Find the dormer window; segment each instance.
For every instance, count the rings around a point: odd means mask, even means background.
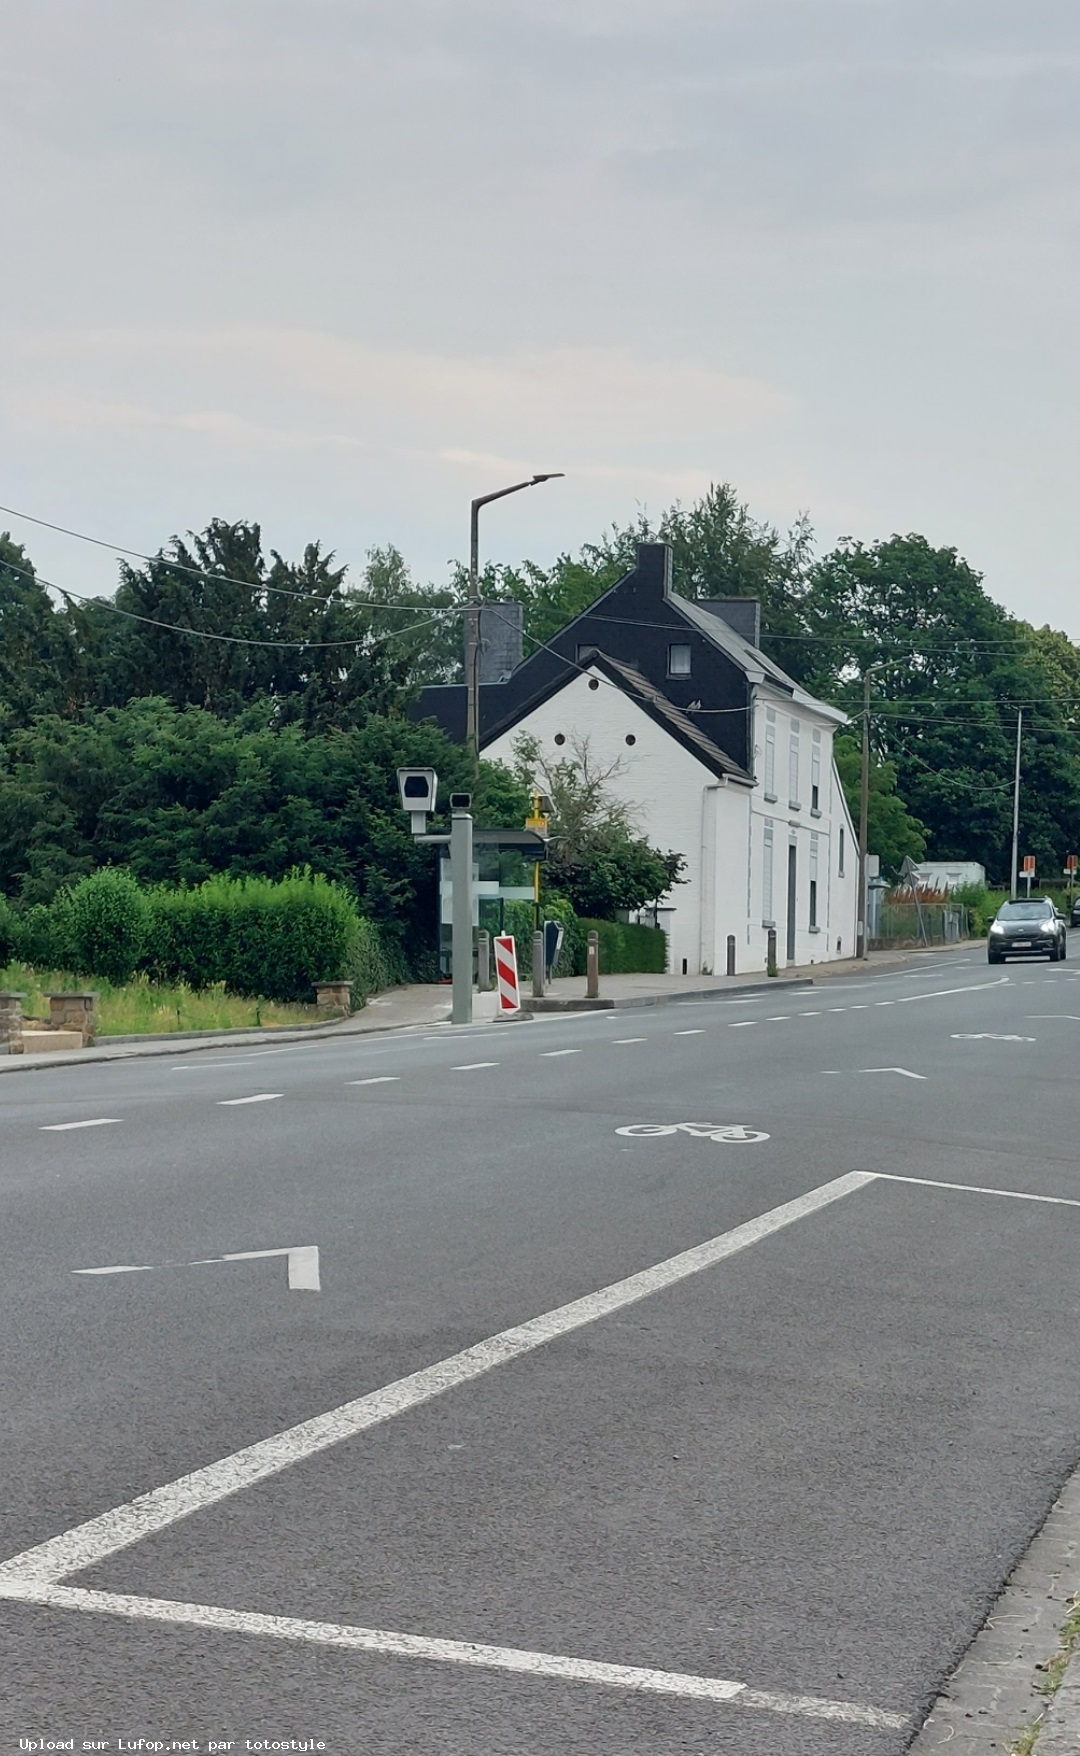
[[[687,644],[669,644],[668,650],[667,676],[672,677],[686,677],[691,675],[691,646]]]

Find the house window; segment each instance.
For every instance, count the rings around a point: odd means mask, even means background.
[[[799,721],[792,719],[789,750],[789,804],[791,808],[800,808],[799,791],[799,765],[800,761],[799,740]]]
[[[669,677],[689,676],[691,672],[691,648],[689,644],[671,644],[668,648],[668,660],[667,673]]]
[[[773,924],[773,875],[774,829],[771,821],[766,821],[764,828],[763,859],[763,922],[767,925]]]
[[[821,735],[819,730],[815,730],[813,734],[813,741],[811,753],[811,810],[820,814],[820,784],[821,762]]]
[[[771,801],[776,798],[776,778],[775,774],[776,738],[775,713],[773,709],[766,709],[765,744],[764,787],[766,798]]]
[[[838,876],[844,877],[845,855],[845,832],[843,827],[839,828],[839,847]]]
[[[818,846],[819,838],[817,834],[812,834],[810,842],[809,865],[809,930],[816,932],[819,927],[817,914],[818,904]]]

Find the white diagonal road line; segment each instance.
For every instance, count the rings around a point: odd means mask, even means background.
[[[299,1462],[570,1333],[719,1264],[727,1258],[876,1181],[874,1172],[855,1171],[840,1177],[727,1232],[588,1295],[529,1320],[333,1410],[303,1422],[115,1508],[0,1564],[0,1585],[56,1584],[69,1574],[95,1564],[130,1545]]]

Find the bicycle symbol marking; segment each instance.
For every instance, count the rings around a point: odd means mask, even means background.
[[[1036,1042],[1034,1038],[1026,1036],[991,1033],[952,1033],[953,1040],[964,1040],[977,1041],[984,1040],[1008,1042],[1022,1042],[1027,1043]]]
[[[634,1124],[617,1128],[616,1133],[621,1136],[635,1138],[656,1138],[684,1133],[696,1138],[702,1138],[725,1143],[758,1143],[771,1138],[767,1133],[738,1124],[708,1124],[684,1122],[672,1124]]]

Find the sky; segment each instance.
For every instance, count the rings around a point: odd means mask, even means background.
[[[962,552],[1010,611],[1080,636],[1075,554],[1080,236],[1080,6],[1066,0],[366,0],[0,0],[0,199],[5,220],[0,298],[0,504],[141,551],[217,517],[260,521],[266,544],[292,557],[316,537],[357,571],[373,546],[396,544],[418,578],[440,580],[467,553],[469,500],[539,470],[566,476],[486,509],[480,537],[484,559],[547,562],[618,525],[730,480],[758,518],[785,528],[806,511],[822,548],[914,530]],[[81,592],[113,589],[113,556],[0,513],[45,576]]]

